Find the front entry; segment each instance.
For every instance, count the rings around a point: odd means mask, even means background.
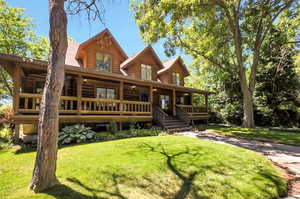
[[[159,105],[161,109],[165,111],[165,112],[169,114],[171,107],[170,96],[168,95],[159,95]]]
[[[172,92],[171,90],[163,89],[155,89],[155,91],[153,93],[153,106],[159,106],[165,112],[170,115],[174,114],[173,113],[172,106]]]

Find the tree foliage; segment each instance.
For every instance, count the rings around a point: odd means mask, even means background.
[[[136,20],[139,25],[143,39],[148,42],[155,42],[162,38],[166,38],[165,47],[167,55],[173,55],[178,48],[195,59],[199,59],[204,63],[208,64],[217,71],[221,71],[224,77],[231,76],[229,77],[238,78],[242,93],[244,116],[243,122],[246,127],[254,127],[253,110],[253,97],[256,81],[256,75],[259,64],[259,59],[261,55],[261,48],[273,25],[277,23],[277,18],[287,11],[291,20],[299,7],[299,2],[295,0],[272,0],[254,1],[230,0],[226,1],[222,0],[194,0],[190,1],[180,0],[147,0],[141,1],[137,0],[132,3],[135,14]]]
[[[46,60],[48,56],[49,43],[47,38],[37,35],[34,31],[34,24],[32,18],[26,16],[24,12],[25,10],[21,8],[15,8],[11,7],[7,4],[5,0],[0,0],[0,53],[15,55],[44,60]],[[4,69],[0,66],[0,99],[5,99],[9,98],[12,94],[12,83],[11,78]]]

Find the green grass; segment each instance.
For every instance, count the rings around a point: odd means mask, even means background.
[[[240,128],[212,128],[207,130],[211,131],[209,132],[216,133],[226,135],[234,136],[242,138],[251,139],[270,142],[287,144],[300,146],[300,133],[298,132],[286,132],[274,131],[266,129],[258,128],[254,129]]]
[[[35,152],[22,152],[10,149],[0,150],[0,198],[11,199],[19,198],[26,199],[90,199],[94,198],[105,199],[161,199],[172,198],[181,199],[185,198],[190,199],[270,199],[276,198],[280,195],[284,195],[286,191],[286,182],[281,175],[266,158],[252,151],[232,146],[221,145],[194,138],[175,136],[159,136],[155,137],[134,138],[64,147],[59,150],[58,157],[57,177],[62,184],[51,189],[45,193],[34,194],[27,189],[31,178],[35,155]]]

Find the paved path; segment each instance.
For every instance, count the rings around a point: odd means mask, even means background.
[[[288,145],[272,143],[243,139],[237,138],[230,136],[226,136],[212,133],[208,131],[202,131],[200,132],[184,132],[179,134],[181,135],[195,137],[211,141],[222,144],[229,144],[256,151],[264,155],[278,166],[286,170],[288,175],[289,181],[291,188],[289,191],[289,197],[284,199],[300,199],[300,147]]]

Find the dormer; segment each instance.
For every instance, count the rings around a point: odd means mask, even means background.
[[[158,76],[162,83],[174,84],[180,86],[184,86],[184,78],[190,75],[183,61],[180,57],[176,57],[176,58],[163,63],[164,67],[164,68],[158,71]]]
[[[163,69],[163,65],[159,58],[151,46],[149,46],[144,49],[135,55],[129,58],[124,62],[120,65],[122,71],[123,69],[127,74],[127,75],[138,79],[147,80],[157,81],[158,79],[157,72],[162,69]]]
[[[79,45],[75,57],[81,67],[99,71],[104,72],[108,72],[122,74],[120,68],[120,64],[125,61],[128,57],[115,39],[107,28],[105,30],[95,36],[84,42]]]

